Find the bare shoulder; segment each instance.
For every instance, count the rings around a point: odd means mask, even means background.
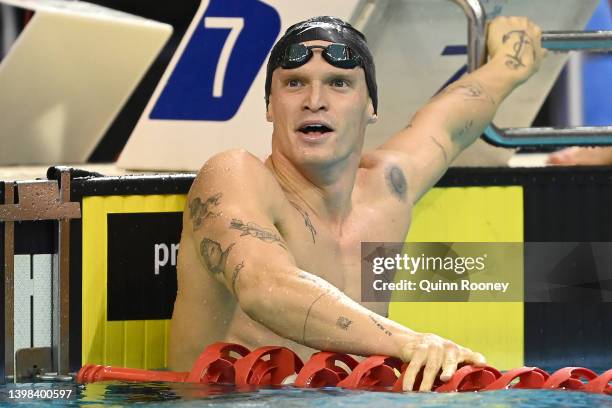
[[[217,154],[208,159],[201,168],[198,173],[198,177],[203,176],[218,176],[225,175],[231,177],[239,177],[254,173],[252,172],[265,172],[267,170],[264,164],[258,157],[243,149],[232,149]]]
[[[213,199],[221,194],[225,197],[224,201],[243,206],[263,206],[267,207],[272,205],[277,194],[283,194],[278,183],[270,171],[259,158],[243,149],[233,149],[212,156],[200,169],[189,193],[190,199]]]

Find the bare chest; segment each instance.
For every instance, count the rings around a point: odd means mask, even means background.
[[[336,286],[354,300],[360,301],[361,295],[361,243],[366,242],[399,242],[404,241],[410,222],[410,213],[405,211],[397,214],[383,209],[366,206],[355,208],[340,230],[335,230],[326,225],[309,211],[297,206],[292,206],[283,219],[282,225],[279,225],[282,234],[300,269],[319,276]]]

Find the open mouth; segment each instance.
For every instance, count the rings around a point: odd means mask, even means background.
[[[309,124],[303,126],[298,129],[298,131],[308,138],[319,138],[326,135],[328,133],[333,132],[333,129],[328,126],[324,124]]]

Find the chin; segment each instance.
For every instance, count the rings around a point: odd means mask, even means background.
[[[306,166],[325,166],[337,161],[337,157],[333,153],[327,152],[322,152],[304,151],[302,150],[296,154],[295,158],[297,163]]]
[[[328,167],[344,159],[350,155],[350,152],[343,154],[330,146],[325,146],[319,145],[317,146],[309,146],[305,147],[301,146],[297,148],[294,157],[297,164],[308,167]]]

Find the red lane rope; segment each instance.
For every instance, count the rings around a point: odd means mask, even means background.
[[[358,363],[354,358],[344,353],[322,352],[314,353],[305,365],[293,351],[285,347],[271,346],[261,347],[253,351],[237,344],[218,342],[207,347],[200,355],[190,372],[156,371],[115,367],[89,364],[82,367],[77,374],[77,382],[84,383],[113,380],[147,382],[155,381],[266,386],[283,384],[285,380],[297,374],[293,386],[305,388],[315,388],[334,386],[350,389],[362,389],[401,392],[404,374],[408,365],[397,358],[386,356],[371,356]],[[558,370],[551,375],[538,367],[521,367],[502,373],[490,366],[480,367],[462,365],[448,382],[441,382],[438,377],[431,388],[437,392],[455,392],[484,391],[502,389],[564,389],[612,395],[612,368],[599,376],[591,370],[581,367],[568,367]],[[418,389],[422,380],[423,368],[415,380],[413,388]]]

